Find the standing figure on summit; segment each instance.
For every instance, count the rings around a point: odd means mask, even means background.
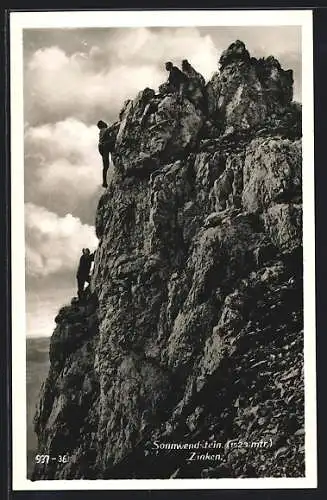
[[[87,248],[83,248],[82,251],[76,276],[77,280],[78,290],[77,295],[78,293],[78,299],[81,300],[83,296],[85,282],[90,283],[90,272],[92,261],[94,261],[94,253],[90,255],[90,250]]]
[[[168,83],[171,88],[176,92],[178,92],[179,96],[182,97],[183,95],[184,89],[187,83],[188,83],[188,79],[186,75],[178,68],[171,63],[170,61],[165,63],[165,67],[167,71],[169,71]]]
[[[186,58],[182,62],[182,67],[183,73],[187,76],[188,80],[188,84],[184,90],[185,91],[185,95],[197,108],[201,109],[203,113],[207,113],[207,98],[205,86],[205,80],[203,76],[198,72],[192,66]]]
[[[111,151],[106,140],[106,132],[108,129],[108,124],[101,120],[96,124],[99,129],[99,139],[98,148],[99,152],[102,157],[103,165],[103,170],[102,174],[103,180],[102,187],[108,187],[107,180],[107,172],[109,168],[110,162],[110,153]]]
[[[205,80],[203,76],[198,72],[197,72],[187,59],[182,60],[182,71],[186,74],[189,79],[195,78],[203,88],[205,85]]]

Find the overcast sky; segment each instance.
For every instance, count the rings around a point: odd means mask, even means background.
[[[97,151],[98,132],[95,123],[100,119],[110,122],[115,120],[125,99],[134,97],[138,91],[147,86],[155,88],[168,77],[163,64],[169,59],[178,64],[185,58],[208,79],[218,69],[217,62],[222,51],[237,38],[244,41],[251,55],[258,57],[273,55],[278,58],[284,69],[294,69],[294,99],[301,102],[301,33],[298,27],[264,27],[162,28],[116,29],[64,29],[24,30],[24,110],[25,132],[25,191],[27,332],[28,336],[48,336],[52,334],[54,317],[59,307],[69,302],[76,293],[75,275],[81,249],[85,246],[95,249],[97,242],[93,228],[97,203],[102,192],[101,159]]]

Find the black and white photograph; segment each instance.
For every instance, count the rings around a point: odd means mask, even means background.
[[[245,488],[316,487],[315,332],[312,37],[312,11],[239,11],[55,12],[11,13],[11,96],[13,428],[13,489]]]

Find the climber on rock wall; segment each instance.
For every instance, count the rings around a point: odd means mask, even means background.
[[[92,263],[94,260],[94,253],[91,254],[89,248],[83,248],[82,251],[76,276],[77,279],[78,291],[77,290],[78,299],[81,300],[83,296],[85,282],[90,283],[90,271]]]
[[[203,76],[198,72],[195,69],[189,62],[186,58],[182,62],[182,70],[186,75],[189,78],[193,78],[197,80],[200,84],[200,85],[204,87],[205,85],[205,80]]]
[[[157,112],[158,108],[158,101],[152,99],[145,107],[144,111],[140,120],[140,124],[142,128],[143,127],[149,116]]]
[[[110,164],[110,153],[112,153],[114,148],[114,142],[111,137],[109,131],[110,133],[107,123],[102,120],[98,121],[97,126],[99,129],[99,139],[98,148],[99,152],[102,157],[103,165],[103,180],[102,187],[108,187],[107,180],[107,172],[109,168]]]
[[[182,68],[183,72],[187,77],[187,83],[184,90],[186,97],[197,107],[201,109],[205,114],[207,110],[207,100],[205,86],[205,80],[203,76],[194,69],[187,59],[182,60]]]
[[[175,66],[170,61],[165,63],[165,67],[167,71],[169,71],[168,83],[170,87],[173,91],[178,92],[179,96],[183,96],[184,89],[186,85],[188,82],[188,78],[180,69]]]

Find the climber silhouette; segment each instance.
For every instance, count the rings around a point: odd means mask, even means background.
[[[185,86],[188,82],[188,78],[180,69],[175,66],[174,66],[172,62],[169,61],[165,63],[165,67],[167,71],[169,71],[168,83],[170,87],[174,92],[178,92],[179,96],[183,97],[182,96],[184,91]]]
[[[102,171],[103,181],[102,186],[104,187],[108,187],[107,180],[107,172],[109,168],[110,162],[110,150],[105,140],[105,134],[108,129],[108,127],[107,123],[101,120],[97,122],[97,126],[99,129],[99,139],[98,148],[99,152],[102,157],[103,165],[103,173]]]
[[[189,78],[194,78],[199,81],[199,82],[204,88],[205,84],[205,80],[203,76],[198,72],[197,72],[187,59],[184,59],[182,62],[182,70],[185,75]]]
[[[84,288],[85,282],[90,283],[90,271],[92,262],[94,259],[94,253],[90,255],[90,250],[87,248],[83,248],[82,251],[76,276],[78,289],[77,294],[80,301],[83,297]]]
[[[150,115],[155,113],[157,111],[159,102],[155,100],[155,95],[154,91],[152,92],[145,92],[144,90],[143,95],[143,100],[144,110],[141,117],[139,121],[139,122],[142,128]]]
[[[205,80],[203,76],[198,72],[195,69],[189,62],[186,58],[182,62],[182,69],[183,73],[187,76],[188,82],[184,89],[184,93],[187,98],[197,107],[201,109],[206,115],[207,111],[207,95],[205,85]]]

